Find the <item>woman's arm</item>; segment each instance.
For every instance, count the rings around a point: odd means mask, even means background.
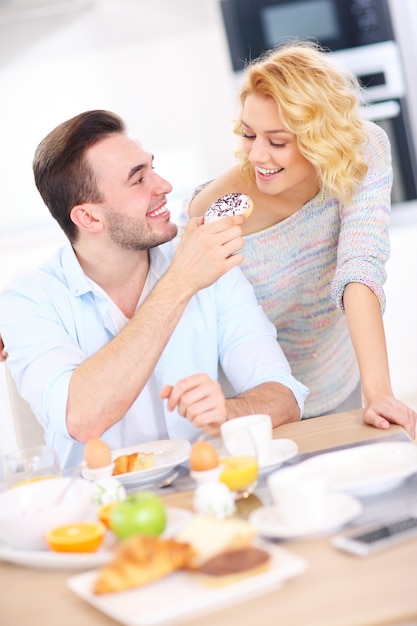
[[[378,428],[385,429],[389,428],[389,423],[395,423],[403,426],[412,438],[416,438],[416,429],[417,413],[395,398],[391,386],[385,335],[380,304],[373,291],[364,284],[356,283],[349,283],[344,290],[343,301],[350,335],[359,365],[365,409],[364,418],[365,422]]]

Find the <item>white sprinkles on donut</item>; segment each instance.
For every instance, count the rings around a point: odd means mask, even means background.
[[[209,223],[228,216],[232,216],[240,214],[246,214],[248,217],[253,210],[253,201],[248,195],[239,193],[231,193],[220,198],[210,205],[204,215],[204,223]]]

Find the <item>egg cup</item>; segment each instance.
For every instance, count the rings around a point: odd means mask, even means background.
[[[222,467],[220,464],[216,467],[208,470],[195,471],[197,470],[191,470],[190,473],[191,478],[198,484],[204,484],[216,482],[219,482],[220,475],[222,471]]]
[[[82,474],[85,479],[93,481],[99,480],[110,477],[113,475],[115,464],[113,461],[111,464],[103,467],[92,469],[85,465],[82,469]]]

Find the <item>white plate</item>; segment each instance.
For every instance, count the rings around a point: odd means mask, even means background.
[[[213,582],[208,582],[207,578],[191,572],[178,571],[156,582],[143,587],[113,594],[95,595],[91,590],[96,575],[94,571],[74,576],[68,580],[69,587],[78,595],[104,613],[126,626],[171,626],[175,624],[183,624],[185,620],[198,617],[242,602],[242,599],[246,600],[274,590],[287,579],[299,574],[307,568],[307,561],[282,548],[259,542],[258,545],[268,551],[271,556],[270,569],[217,587]]]
[[[106,533],[105,542],[99,550],[93,553],[60,553],[47,550],[21,550],[4,545],[0,545],[0,561],[4,561],[27,567],[39,569],[89,569],[100,566],[108,562],[112,555],[111,547],[115,544],[115,537],[110,533]]]
[[[161,478],[171,472],[174,467],[188,460],[191,449],[191,444],[186,440],[162,440],[154,442],[150,442],[112,451],[112,460],[119,456],[126,454],[131,454],[139,451],[148,453],[154,452],[156,465],[152,468],[144,469],[133,472],[117,475],[117,479],[124,485],[139,485],[148,483],[156,479]]]
[[[270,457],[267,461],[262,463],[259,468],[259,473],[261,474],[273,468],[277,467],[294,456],[298,453],[298,447],[295,441],[288,439],[281,438],[272,440],[272,449]]]
[[[326,519],[319,525],[309,523],[309,519],[300,519],[299,525],[295,526],[286,524],[281,521],[278,509],[273,506],[260,507],[252,512],[249,517],[249,521],[255,528],[260,535],[270,538],[293,539],[307,538],[313,536],[322,535],[332,531],[355,518],[361,513],[362,509],[361,503],[353,497],[348,494],[340,493],[335,493],[328,496]]]
[[[319,455],[303,462],[304,465],[309,464],[309,466],[323,468],[330,483],[330,487],[336,491],[346,491],[361,496],[383,492],[396,486],[409,476],[417,471],[417,445],[411,442],[383,442],[364,445]]]
[[[105,564],[112,558],[113,554],[112,548],[116,545],[117,540],[112,532],[107,532],[102,546],[97,552],[91,553],[62,553],[46,550],[33,551],[25,550],[19,550],[0,543],[0,561],[5,561],[32,568],[43,569],[91,569]],[[167,526],[163,534],[164,537],[170,537],[176,535],[189,520],[193,516],[191,512],[183,509],[167,507]]]

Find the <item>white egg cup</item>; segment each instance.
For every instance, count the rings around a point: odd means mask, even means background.
[[[93,481],[104,479],[112,476],[114,470],[115,464],[114,462],[109,465],[99,468],[92,469],[85,465],[82,469],[82,475],[85,479]]]
[[[222,467],[219,462],[219,465],[212,469],[199,471],[191,470],[190,473],[191,478],[199,485],[203,484],[219,482],[220,475],[222,471]]]

